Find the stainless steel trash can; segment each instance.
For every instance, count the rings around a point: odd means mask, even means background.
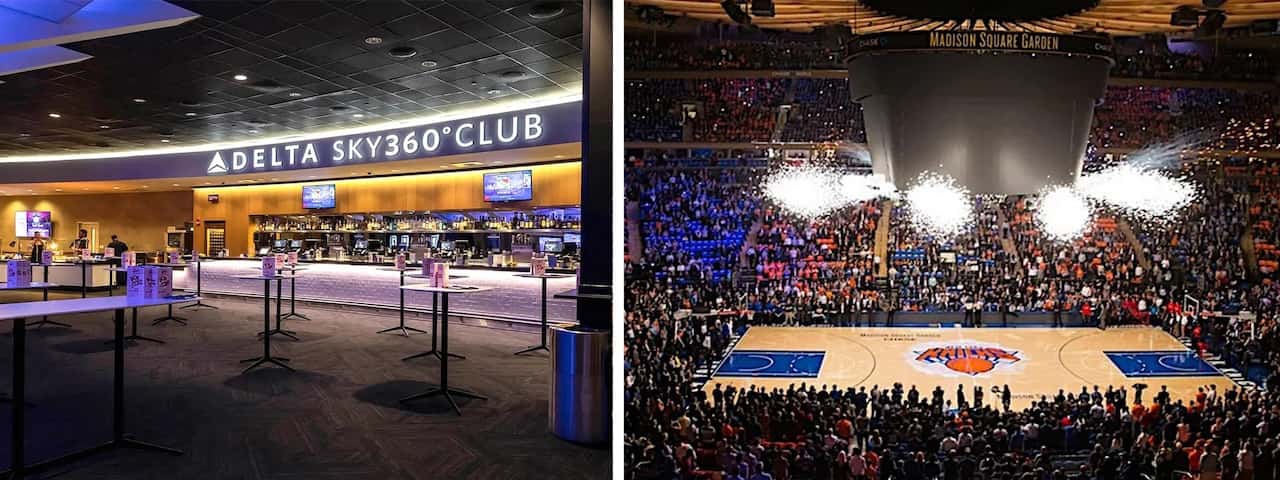
[[[552,327],[550,341],[552,373],[549,403],[549,428],[556,436],[575,443],[592,444],[601,444],[609,441],[610,431],[611,348],[609,331],[574,326],[570,327]]]

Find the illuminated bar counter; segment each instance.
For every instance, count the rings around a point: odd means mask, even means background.
[[[300,272],[296,282],[297,300],[304,301],[396,309],[399,304],[399,272],[378,270],[382,265],[317,262],[303,262],[307,269]],[[515,276],[528,270],[476,268],[455,268],[451,273],[468,277],[453,281],[458,284],[488,287],[492,290],[451,298],[450,311],[456,315],[519,320],[537,323],[541,294],[541,281]],[[241,295],[249,297],[261,296],[261,283],[235,278],[260,270],[261,262],[257,259],[220,259],[203,262],[203,293]],[[551,323],[576,323],[576,304],[574,300],[549,298],[546,312]],[[548,290],[553,293],[570,290],[576,287],[576,277],[548,279]],[[424,310],[431,309],[430,295],[406,296],[406,308]],[[406,284],[423,283],[423,280],[408,278]],[[175,271],[175,278],[182,279],[186,276]],[[419,272],[410,267],[409,273]],[[285,285],[286,299],[289,285]]]

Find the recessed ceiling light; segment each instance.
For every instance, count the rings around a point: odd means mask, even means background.
[[[248,79],[247,75],[243,74],[237,74],[233,76],[234,79],[238,81],[245,81]]]
[[[60,192],[64,191],[63,190],[62,188],[56,188],[55,191]]]
[[[364,116],[364,114],[360,113],[357,113],[353,114],[353,117],[358,118],[363,118]]]
[[[486,92],[489,94],[494,95],[502,93],[502,91],[498,89],[491,89]]]
[[[171,141],[168,139],[161,139],[160,142],[163,143],[168,143]]]
[[[145,186],[144,184],[141,188],[146,189],[150,187],[146,185]]]
[[[291,97],[300,97],[302,94],[298,92],[292,92],[288,94]]]
[[[398,173],[402,170],[396,169],[392,169],[391,171],[394,173]]]
[[[61,118],[61,115],[57,113],[49,113],[48,116],[52,118]]]
[[[108,129],[111,127],[107,125],[99,125],[99,128],[102,129]]]
[[[181,185],[177,183],[173,183],[175,184],[172,184],[172,186],[177,187]]]
[[[21,137],[30,137],[31,135],[30,133],[22,132],[18,134]]]
[[[432,68],[438,66],[438,62],[430,60],[426,60],[421,62],[421,66],[429,68]]]
[[[147,101],[146,99],[142,98],[133,98],[132,101],[136,103],[146,103]]]
[[[252,129],[248,131],[248,133],[253,134],[259,134],[260,132],[260,131],[256,129]]]
[[[555,158],[564,158],[564,155],[555,155]]]
[[[113,190],[118,190],[121,188],[117,186],[113,187],[112,186]]]
[[[376,36],[365,37],[364,41],[366,44],[373,45],[378,45],[383,43],[383,38]]]
[[[184,115],[188,117],[193,117],[197,115],[197,113],[193,112],[186,112]]]

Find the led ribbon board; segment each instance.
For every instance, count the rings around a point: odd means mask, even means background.
[[[265,173],[407,160],[581,142],[581,102],[576,101],[540,107],[379,131],[304,140],[286,141],[227,149],[143,155],[126,157],[0,164],[0,173],[11,183],[191,177]],[[58,168],[73,163],[77,168]]]

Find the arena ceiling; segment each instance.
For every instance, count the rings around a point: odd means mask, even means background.
[[[805,32],[830,25],[847,25],[857,34],[962,28],[977,30],[1023,31],[1064,34],[1091,31],[1121,36],[1194,30],[1194,26],[1171,26],[1171,16],[1178,7],[1185,6],[1203,9],[1202,2],[1193,0],[1052,0],[1042,2],[1008,2],[996,0],[937,1],[933,0],[773,0],[776,16],[751,16],[751,23],[761,28]],[[628,0],[629,5],[659,7],[668,15],[686,16],[697,20],[732,22],[720,0]],[[1219,8],[1226,16],[1223,27],[1241,27],[1256,21],[1280,18],[1280,0],[1228,0]],[[966,11],[975,12],[969,18],[990,20],[969,25],[966,20],[959,20]],[[742,5],[743,10],[750,11],[749,2]]]

